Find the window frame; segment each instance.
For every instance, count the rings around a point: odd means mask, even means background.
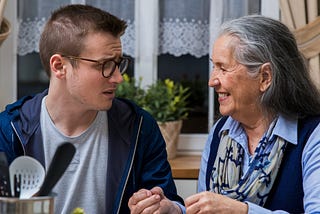
[[[157,39],[158,31],[158,18],[158,0],[154,1],[146,0],[136,0],[135,9],[135,14],[139,14],[135,16],[136,28],[136,51],[135,66],[135,77],[144,76],[142,85],[147,85],[157,80],[158,37]],[[17,84],[18,80],[17,75],[17,45],[18,31],[17,8],[17,0],[11,0],[7,2],[5,16],[11,23],[12,29],[11,33],[7,39],[0,48],[0,89],[1,93],[0,102],[0,108],[3,110],[7,104],[17,100]],[[178,154],[196,155],[200,155],[205,145],[208,134],[181,134],[179,139],[178,148]],[[279,19],[279,5],[278,0],[261,0],[261,13],[264,15]],[[213,109],[213,89],[209,87],[209,118],[208,131],[213,123]],[[146,5],[151,10],[143,10],[142,5],[145,9]],[[210,74],[210,65],[208,65],[208,71]]]
[[[147,0],[136,0],[135,9],[136,39],[136,54],[137,58],[135,60],[135,78],[143,77],[142,86],[148,85],[157,80],[158,72],[157,67],[158,39],[157,37],[159,29],[158,21],[159,13],[158,7],[159,3],[158,0],[153,1]],[[180,134],[177,153],[183,155],[197,155],[201,154],[207,140],[208,134]],[[261,0],[261,14],[264,15],[279,19],[279,5],[278,0]],[[209,87],[208,99],[209,97],[208,116],[208,131],[209,131],[214,122],[214,90]],[[210,76],[211,65],[208,64],[208,71]],[[143,10],[142,6],[150,8],[150,10]],[[211,54],[211,46],[209,52]]]

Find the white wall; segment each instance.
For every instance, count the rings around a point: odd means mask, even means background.
[[[4,109],[5,105],[12,102],[16,100],[17,90],[17,57],[16,53],[17,47],[17,39],[15,39],[17,34],[17,0],[9,0],[6,5],[5,10],[4,16],[8,19],[11,24],[11,33],[8,37],[2,44],[0,48],[0,112]]]
[[[261,3],[261,14],[267,16],[268,16],[275,19],[279,19],[280,15],[279,4],[279,0],[262,0]]]

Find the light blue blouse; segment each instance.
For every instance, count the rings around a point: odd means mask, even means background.
[[[318,124],[309,138],[305,146],[302,156],[301,164],[302,164],[303,187],[304,193],[304,209],[306,213],[320,213],[320,124]],[[220,131],[229,129],[229,136],[231,137],[243,147],[245,151],[245,155],[243,165],[243,173],[245,173],[248,168],[250,156],[248,149],[247,137],[243,129],[238,122],[229,117]],[[271,135],[271,139],[276,136],[279,136],[283,138],[288,142],[296,145],[298,141],[297,124],[297,120],[289,120],[281,116],[280,115],[274,129]],[[210,131],[202,156],[198,182],[198,192],[206,191],[206,171],[209,153],[215,125],[214,125]],[[250,202],[245,202],[248,204],[249,214],[253,214],[257,213],[261,214],[276,213],[288,213],[281,210],[273,211],[273,212]]]

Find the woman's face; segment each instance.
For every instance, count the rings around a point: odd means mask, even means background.
[[[249,75],[247,67],[237,62],[233,56],[233,47],[237,44],[238,40],[237,39],[227,35],[223,35],[217,39],[214,45],[212,55],[212,61],[214,66],[209,81],[209,86],[214,88],[218,95],[218,99],[220,106],[220,113],[223,115],[228,115],[239,121],[245,120],[249,117],[254,117],[261,112],[260,104],[260,98],[262,94],[259,75],[255,77]]]

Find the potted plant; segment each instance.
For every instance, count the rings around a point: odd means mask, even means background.
[[[117,87],[116,96],[119,97],[128,99],[135,102],[135,103],[141,107],[143,106],[144,102],[145,91],[142,89],[141,84],[141,80],[140,78],[137,82],[135,78],[131,78],[126,74],[124,74],[123,77],[124,81]]]
[[[176,155],[176,150],[183,121],[188,117],[189,108],[187,107],[188,103],[187,100],[190,95],[190,89],[172,81],[171,79],[159,80],[143,89],[141,86],[141,78],[137,82],[134,78],[130,78],[125,73],[124,78],[124,82],[118,86],[117,92],[117,96],[129,99],[137,103],[141,107],[150,113],[157,121],[162,134],[166,142],[167,146],[168,159],[173,159]]]

